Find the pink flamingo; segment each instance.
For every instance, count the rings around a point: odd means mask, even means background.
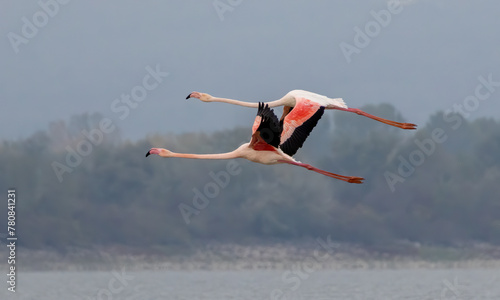
[[[146,157],[152,154],[158,155],[162,157],[173,157],[197,159],[223,159],[244,158],[253,162],[270,165],[275,164],[281,164],[285,163],[306,168],[310,170],[333,178],[352,183],[362,183],[363,178],[352,176],[344,176],[325,171],[304,163],[297,161],[292,157],[302,145],[323,114],[325,107],[320,105],[316,102],[303,98],[299,98],[293,110],[289,111],[287,115],[280,122],[268,104],[260,103],[257,104],[258,109],[257,116],[252,127],[252,134],[251,141],[242,145],[235,150],[227,153],[213,154],[195,154],[177,153],[161,148],[152,148],[147,152]]]
[[[402,123],[389,120],[369,114],[359,109],[353,108],[348,108],[342,98],[336,98],[332,99],[322,95],[302,90],[293,90],[286,94],[285,96],[278,100],[273,101],[266,103],[271,107],[284,106],[283,113],[281,120],[285,118],[295,106],[297,106],[301,101],[306,100],[316,103],[319,107],[323,107],[327,109],[333,109],[355,113],[378,121],[386,124],[404,129],[416,129],[416,125],[411,123]],[[214,97],[206,93],[192,92],[185,99],[196,98],[205,102],[223,102],[247,107],[256,108],[258,107],[258,103],[246,102],[237,100]]]

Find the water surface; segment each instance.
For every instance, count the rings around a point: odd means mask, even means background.
[[[245,270],[241,271],[150,271],[132,272],[124,269],[107,272],[36,272],[20,273],[17,280],[17,290],[15,294],[7,291],[7,285],[0,293],[0,299],[66,300],[77,299],[122,299],[126,300],[179,299],[199,299],[214,300],[237,299],[335,299],[349,300],[360,299],[386,300],[397,299],[458,299],[463,300],[500,299],[500,270],[468,269],[454,270],[344,270],[316,271],[312,269],[293,269],[282,271]]]

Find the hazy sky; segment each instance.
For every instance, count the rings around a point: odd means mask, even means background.
[[[124,137],[136,139],[153,132],[177,132],[224,129],[236,126],[251,126],[256,112],[252,109],[216,103],[202,103],[195,99],[185,100],[186,95],[194,90],[218,96],[252,101],[275,100],[293,89],[305,89],[333,97],[342,97],[350,107],[357,107],[370,103],[391,102],[409,121],[422,124],[434,111],[451,109],[476,93],[480,76],[500,83],[500,1],[438,0],[403,1],[403,6],[388,6],[388,1],[379,0],[365,1],[296,1],[230,0],[138,1],[134,0],[106,1],[52,0],[30,1],[3,0],[0,6],[0,100],[0,139],[25,138],[40,129],[46,129],[50,121],[68,120],[71,115],[87,112],[99,112],[115,121]],[[497,116],[500,109],[500,87],[480,87],[481,98],[487,98],[475,103],[471,97],[468,101],[471,117]],[[121,97],[136,93],[129,101]]]

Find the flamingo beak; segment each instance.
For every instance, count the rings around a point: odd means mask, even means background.
[[[191,98],[191,94],[193,93],[190,93],[186,98],[186,100],[190,98]]]
[[[154,154],[159,154],[160,152],[161,151],[157,148],[153,148],[151,149],[146,153],[145,157],[149,157],[147,156]]]

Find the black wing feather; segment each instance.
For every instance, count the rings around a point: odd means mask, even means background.
[[[321,106],[313,116],[306,121],[300,126],[296,128],[290,138],[285,141],[279,146],[282,151],[288,155],[292,156],[296,153],[298,149],[302,147],[306,139],[310,133],[317,124],[317,123],[322,116],[324,112],[325,107]]]
[[[269,106],[270,105],[260,102],[259,101],[259,105],[257,115],[262,117],[261,122],[257,130],[259,132],[260,136],[265,142],[274,147],[278,148],[279,146],[282,128],[278,119],[274,112]]]

